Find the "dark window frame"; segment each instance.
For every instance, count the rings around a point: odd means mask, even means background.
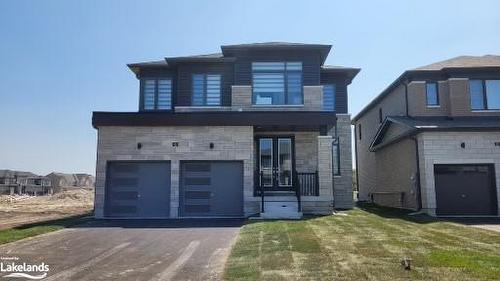
[[[358,136],[359,140],[362,140],[362,130],[361,132],[362,128],[361,123],[359,123],[358,126]]]
[[[304,93],[303,89],[304,85],[304,78],[303,71],[304,61],[252,61],[250,66],[251,70],[252,94],[252,106],[304,106]],[[284,79],[284,104],[255,104],[254,79],[254,73],[283,73]],[[300,92],[302,103],[300,104],[288,104],[288,72],[294,73],[298,73],[298,70],[294,70],[288,71],[287,68],[287,63],[297,63],[299,62],[301,63],[300,78],[301,85]],[[284,70],[262,70],[254,71],[253,67],[253,63],[284,63]]]
[[[223,75],[219,73],[192,73],[191,76],[191,106],[214,107],[218,107],[222,106],[222,98],[223,92],[222,94],[223,88],[222,90],[223,80]],[[208,105],[207,102],[207,77],[213,75],[217,75],[220,77],[219,84],[219,103],[216,105]],[[203,77],[203,89],[202,94],[203,104],[201,105],[194,105],[194,76],[197,75],[202,75]]]
[[[440,105],[439,90],[439,85],[437,81],[426,81],[425,85],[426,95],[426,107],[433,108],[442,106]],[[429,104],[429,98],[428,85],[429,85],[431,84],[435,85],[435,87],[436,93],[435,91],[436,97],[436,104]]]
[[[378,111],[379,117],[379,123],[382,123],[383,119],[383,115],[382,108],[379,108],[379,113]]]
[[[140,107],[140,111],[172,111],[174,106],[174,99],[173,78],[170,76],[165,77],[153,76],[151,76],[146,77],[141,77],[140,82],[140,95],[139,101]],[[158,86],[158,81],[161,80],[170,80],[170,108],[166,109],[158,109],[158,97],[159,93]],[[145,100],[144,96],[145,92],[145,81],[147,80],[154,80],[154,108],[152,109],[146,109],[145,106]]]

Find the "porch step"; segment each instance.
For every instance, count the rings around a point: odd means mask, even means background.
[[[264,201],[264,212],[259,215],[263,219],[298,219],[302,218],[302,213],[298,211],[298,203],[295,201]]]

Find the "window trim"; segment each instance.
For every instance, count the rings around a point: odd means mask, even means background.
[[[139,99],[140,111],[166,111],[164,112],[172,111],[174,108],[174,85],[173,87],[174,80],[171,76],[167,76],[163,77],[159,76],[148,76],[144,77],[141,77],[139,82],[140,86],[140,92]],[[160,80],[170,80],[171,87],[170,92],[170,108],[168,109],[158,109],[158,81]],[[155,81],[154,100],[154,108],[152,109],[146,109],[145,106],[144,92],[145,86],[145,80],[153,80]]]
[[[281,61],[251,61],[250,64],[251,79],[252,93],[251,102],[252,106],[277,106],[275,107],[284,106],[304,106],[304,93],[303,86],[304,88],[303,68],[304,64],[303,61]],[[254,101],[255,94],[254,89],[254,73],[283,73],[284,81],[284,104],[256,104]],[[301,104],[288,104],[288,76],[287,63],[297,63],[299,62],[301,63],[300,78],[301,86],[300,91],[302,102]],[[284,63],[284,70],[276,70],[254,71],[253,68],[253,63]],[[298,73],[298,70],[291,70],[290,72]]]
[[[426,81],[425,85],[426,95],[426,107],[429,108],[437,108],[441,107],[440,103],[440,99],[439,95],[440,93],[439,89],[439,85],[438,81]],[[427,88],[429,84],[433,84],[435,85],[436,93],[436,104],[429,104],[428,93],[428,88]]]
[[[190,106],[195,107],[221,107],[222,105],[223,86],[223,75],[219,73],[192,73],[191,76],[191,93]],[[207,77],[211,75],[217,75],[220,77],[219,86],[219,103],[216,105],[208,105],[207,102],[207,81],[208,83]],[[202,94],[203,104],[199,105],[194,105],[194,79],[193,79],[195,75],[202,75],[203,77],[203,87]]]

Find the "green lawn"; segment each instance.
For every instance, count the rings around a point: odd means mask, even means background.
[[[29,237],[38,235],[58,230],[78,224],[83,223],[91,218],[88,218],[89,214],[85,214],[61,219],[29,224],[8,229],[0,230],[0,244],[3,244],[15,241]]]
[[[500,280],[500,233],[435,220],[425,216],[417,217],[408,217],[405,212],[368,206],[345,212],[341,215],[307,218],[300,221],[266,221],[250,222],[244,226],[226,264],[224,276],[225,280],[461,280]],[[401,260],[406,257],[412,258],[412,269],[408,271],[401,266]]]

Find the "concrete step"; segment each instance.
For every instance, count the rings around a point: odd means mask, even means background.
[[[260,219],[301,219],[303,215],[302,212],[281,213],[273,213],[265,212],[260,214]]]
[[[295,196],[265,196],[264,199],[265,202],[297,202],[297,197]]]
[[[298,219],[302,218],[302,213],[298,211],[298,204],[296,200],[294,201],[264,201],[264,213],[261,213],[261,219]]]

